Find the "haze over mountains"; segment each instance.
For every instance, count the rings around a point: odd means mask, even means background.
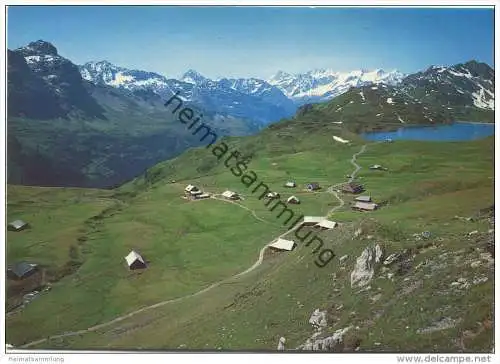
[[[201,144],[182,126],[162,104],[176,93],[202,114],[204,119],[219,135],[242,136],[256,133],[271,123],[294,116],[298,108],[302,111],[309,103],[330,102],[325,105],[343,105],[327,108],[328,112],[321,117],[359,120],[356,127],[370,128],[365,121],[377,121],[386,120],[388,125],[401,119],[419,123],[439,123],[457,119],[489,121],[493,119],[494,98],[494,70],[486,64],[473,61],[448,67],[431,67],[424,71],[406,76],[397,71],[355,71],[343,73],[326,70],[315,70],[303,74],[293,75],[280,71],[267,81],[255,78],[224,78],[212,80],[191,69],[179,79],[168,78],[159,74],[142,70],[130,70],[104,61],[87,63],[79,66],[59,55],[55,45],[40,40],[8,52],[8,124],[9,162],[8,179],[10,183],[42,185],[106,187],[122,183],[138,175],[156,163],[174,157],[188,148]],[[387,99],[400,100],[404,108],[392,107],[383,117],[380,110]],[[366,102],[360,95],[363,89],[374,94],[370,99],[374,103]]]

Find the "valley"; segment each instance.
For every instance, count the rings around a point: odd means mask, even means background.
[[[6,264],[11,275],[16,274],[13,264],[23,262],[26,271],[6,281],[6,341],[16,349],[87,350],[132,350],[277,351],[378,352],[493,352],[494,240],[494,71],[489,65],[473,60],[449,66],[435,66],[410,74],[384,70],[339,72],[323,69],[294,74],[280,71],[269,79],[224,77],[211,79],[191,69],[178,79],[153,72],[130,69],[104,61],[93,61],[78,65],[61,55],[54,45],[42,39],[8,51],[8,110],[7,221],[27,221],[26,228],[6,231]],[[189,130],[202,118],[205,135]],[[276,248],[275,243],[285,241],[291,248]],[[139,261],[141,269],[131,269]]]

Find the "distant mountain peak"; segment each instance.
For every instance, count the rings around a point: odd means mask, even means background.
[[[191,69],[189,69],[189,70],[185,72],[181,78],[181,81],[189,83],[193,83],[196,84],[204,81],[208,79],[195,70]]]
[[[118,67],[116,66],[110,62],[106,60],[103,60],[99,61],[90,61],[85,63],[84,66],[101,66]]]
[[[382,69],[368,70],[362,69],[345,72],[337,72],[331,69],[326,69],[322,68],[312,70],[305,73],[297,74],[290,74],[280,71],[267,81],[272,85],[277,87],[288,97],[293,100],[299,105],[306,103],[326,101],[347,91],[352,87],[358,87],[371,84],[379,84],[396,85],[404,78],[403,74],[396,70],[387,72]]]
[[[36,55],[47,55],[58,56],[58,52],[55,46],[49,42],[42,40],[36,40],[38,41],[31,42],[26,46],[18,48],[17,51],[22,52],[25,56]]]

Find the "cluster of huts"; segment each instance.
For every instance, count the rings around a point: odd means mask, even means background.
[[[189,184],[185,189],[185,197],[194,200],[208,198],[210,197],[210,194],[202,191],[194,185]],[[224,198],[230,200],[238,200],[242,198],[237,192],[226,190],[220,195]],[[305,189],[308,191],[316,191],[321,189],[319,183],[312,182],[305,185]],[[269,192],[265,197],[267,200],[271,200],[280,198],[279,193],[275,192]],[[287,199],[287,203],[292,204],[300,204],[299,198],[295,196],[291,196]],[[293,188],[297,187],[296,181],[288,181],[283,185],[287,188]]]
[[[379,206],[378,204],[373,202],[371,196],[367,195],[361,195],[354,198],[354,202],[352,205],[352,210],[363,211],[372,211],[376,210]],[[342,192],[346,193],[355,194],[359,194],[366,191],[361,184],[353,182],[349,182],[342,186]]]
[[[19,261],[7,267],[6,275],[8,279],[15,280],[21,280],[29,277],[34,274],[38,271],[38,266],[37,264],[24,261]],[[30,224],[22,220],[17,220],[10,222],[7,226],[7,230],[10,231],[19,232],[31,228]]]
[[[185,189],[185,195],[186,197],[194,200],[201,199],[209,198],[210,196],[211,195],[202,191],[197,187],[193,185],[189,184]]]
[[[38,271],[38,265],[33,263],[22,261],[9,266],[7,270],[7,278],[17,280],[27,278]],[[311,226],[321,229],[334,229],[338,224],[323,217],[306,216],[301,224]],[[352,209],[359,211],[372,211],[377,209],[379,205],[373,202],[369,194],[355,197]],[[124,258],[130,270],[143,269],[147,267],[146,261],[137,251],[133,250]],[[209,198],[210,194],[205,192],[193,185],[189,184],[184,190],[186,198],[196,200]],[[297,244],[293,241],[279,238],[276,242],[269,245],[269,249],[292,251]],[[348,182],[343,185],[341,191],[345,193],[354,194],[359,194],[365,191],[361,184],[353,182]],[[30,228],[29,224],[22,220],[16,220],[8,224],[8,231],[21,231]],[[227,190],[220,195],[229,200],[238,200],[242,197],[234,191]],[[321,189],[319,183],[312,182],[305,185],[307,191],[316,191]],[[290,196],[286,202],[290,204],[300,204],[300,200],[295,196]],[[275,192],[270,192],[265,197],[269,200],[276,199],[280,197],[279,193]],[[283,185],[288,188],[294,188],[297,186],[295,181],[288,181]],[[388,170],[379,165],[374,165],[369,168],[375,170]]]

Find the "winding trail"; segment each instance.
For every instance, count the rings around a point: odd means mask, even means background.
[[[301,225],[297,225],[283,233],[266,244],[259,252],[259,256],[256,262],[250,267],[244,271],[214,283],[207,287],[197,292],[176,298],[167,300],[148,306],[139,309],[106,322],[82,330],[56,335],[30,342],[18,347],[21,349],[32,347],[52,339],[57,339],[82,335],[86,333],[93,332],[112,325],[134,316],[140,313],[167,305],[200,295],[229,281],[243,276],[251,272],[260,266],[263,261],[265,251],[269,245],[297,229]],[[351,183],[361,168],[356,162],[356,158],[366,151],[366,145],[363,145],[360,151],[354,154],[351,159],[351,163],[355,168],[349,180]],[[344,183],[339,183],[328,188],[328,192],[334,194],[336,198],[340,201],[339,205],[330,210],[328,214],[332,213],[345,205],[345,201],[339,196],[335,189]],[[215,196],[211,198],[235,204],[251,212],[256,219],[264,222],[269,223],[256,215],[255,211],[233,201],[224,200]]]
[[[366,150],[366,144],[362,146],[361,150],[357,153],[354,154],[351,159],[351,163],[355,168],[349,179],[349,183],[352,182],[361,168],[361,166],[357,164],[357,162],[356,160],[359,155],[363,154]]]
[[[253,216],[258,220],[265,223],[269,224],[274,225],[274,224],[268,221],[263,219],[256,214],[255,210],[250,209],[247,207],[241,204],[234,201],[229,200],[222,198],[217,197],[213,195],[212,194],[211,198],[217,200],[228,203],[231,203],[240,207],[252,213]]]
[[[349,183],[353,181],[356,177],[357,174],[361,168],[361,167],[357,162],[357,157],[362,154],[366,151],[366,144],[361,147],[361,148],[359,152],[355,153],[352,157],[350,162],[355,168],[355,169],[350,176],[349,180],[348,181]],[[336,190],[336,188],[337,188],[343,184],[344,183],[340,183],[329,187],[327,191],[330,193],[334,194],[337,199],[339,200],[340,204],[336,206],[329,211],[327,215],[331,214],[341,208],[345,205],[345,201],[341,198]]]

